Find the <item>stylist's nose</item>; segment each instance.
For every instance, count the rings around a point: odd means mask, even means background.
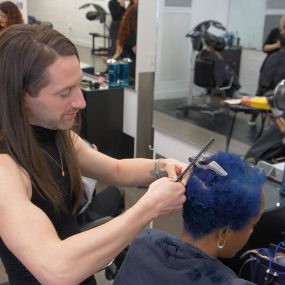
[[[84,97],[80,88],[81,87],[76,87],[76,89],[74,91],[72,103],[72,107],[76,109],[84,109],[86,107],[86,103]]]

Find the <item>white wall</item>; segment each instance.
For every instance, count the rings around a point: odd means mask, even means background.
[[[190,61],[190,54],[191,48],[189,39],[185,37],[191,28],[191,8],[181,7],[165,7],[165,0],[159,0],[159,15],[158,13],[159,20],[157,23],[157,47],[156,51],[157,57],[156,63],[155,84],[155,99],[166,99],[173,98],[173,96],[179,97],[183,97],[187,96],[188,90],[190,71],[189,65]]]
[[[238,31],[239,36],[241,40],[240,44],[245,47],[250,48],[255,48],[259,50],[262,48],[263,42],[264,19],[265,15],[266,4],[266,0],[237,0],[231,0],[230,2],[229,15],[228,30],[232,32]]]
[[[193,13],[192,18],[192,28],[196,25],[203,21],[208,20],[215,20],[222,23],[222,24],[226,26],[228,21],[229,0],[214,0],[216,1],[208,0],[193,0],[192,9]]]
[[[139,4],[138,19],[137,34],[138,32],[137,45],[137,68],[139,72],[153,72],[155,69],[155,54],[156,50],[157,30],[157,12],[158,6],[157,8],[158,1],[152,0],[140,0]]]
[[[242,53],[240,67],[240,74],[239,78],[241,86],[241,91],[242,91],[251,95],[255,95],[255,94],[257,90],[259,75],[259,71],[262,64],[266,56],[266,54],[259,50],[252,49],[248,49],[244,48],[243,50],[242,48]]]
[[[109,12],[107,6],[108,0],[97,0],[93,1],[79,0],[70,0],[66,1],[60,0],[28,0],[28,15],[35,16],[38,20],[45,21],[49,21],[53,24],[54,28],[68,37],[76,44],[84,46],[91,47],[91,36],[88,34],[91,32],[96,32],[101,34],[103,31],[103,25],[98,22],[100,21],[91,21],[87,20],[85,16],[86,12],[94,10],[95,9],[91,7],[79,10],[79,7],[87,3],[94,3],[98,4],[103,7]],[[110,15],[107,20],[110,22]],[[99,46],[101,44],[98,42]]]

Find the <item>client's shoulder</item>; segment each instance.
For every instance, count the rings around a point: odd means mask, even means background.
[[[244,279],[239,278],[235,278],[230,280],[226,283],[222,285],[256,285],[256,283],[253,283]]]

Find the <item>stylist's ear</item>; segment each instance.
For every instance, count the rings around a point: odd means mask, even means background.
[[[30,103],[30,98],[31,98],[29,94],[30,93],[28,93],[25,91],[23,91],[23,107],[25,111],[26,115],[28,119],[29,122],[31,119]]]
[[[29,98],[30,96],[27,91],[23,91],[23,99],[24,107],[26,110],[29,106]]]
[[[27,99],[28,93],[25,91],[23,91],[23,98],[25,108],[27,104]]]

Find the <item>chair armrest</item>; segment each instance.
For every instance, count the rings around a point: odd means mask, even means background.
[[[100,218],[88,223],[84,224],[85,225],[80,226],[80,231],[83,232],[85,231],[101,225],[113,219],[113,217],[109,216],[104,217]]]
[[[218,86],[217,90],[221,91],[230,89],[232,87],[233,79],[234,78],[232,74],[229,84],[227,86],[219,87]]]

